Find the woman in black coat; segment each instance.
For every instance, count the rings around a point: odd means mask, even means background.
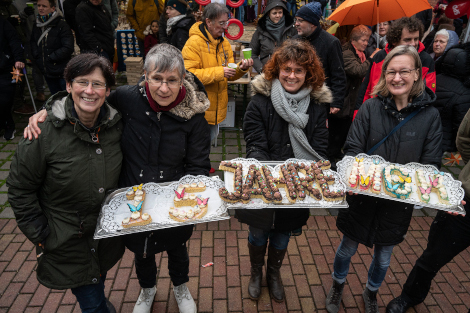
[[[258,73],[262,72],[263,67],[268,61],[276,48],[280,46],[284,41],[298,34],[293,26],[294,22],[293,18],[289,13],[283,1],[277,0],[272,0],[267,6],[263,15],[258,21],[258,25],[250,43],[250,47],[252,48],[253,66]]]
[[[189,37],[189,31],[192,26],[196,21],[191,12],[188,12],[189,7],[184,0],[168,0],[166,6],[166,20],[163,31],[165,32],[165,42],[174,46],[181,51]]]
[[[456,144],[457,131],[465,115],[470,108],[470,68],[469,64],[470,52],[470,43],[466,43],[451,48],[440,58],[436,64],[436,71],[439,73],[436,78],[436,100],[433,105],[438,109],[441,117],[443,132],[443,141],[442,148],[443,152],[453,152],[457,151]]]
[[[413,162],[436,165],[439,169],[442,155],[441,149],[442,131],[438,110],[430,104],[435,100],[435,94],[422,82],[422,66],[417,50],[410,46],[398,46],[389,53],[384,61],[380,79],[374,90],[376,97],[366,101],[357,113],[349,132],[345,147],[347,155],[355,156],[361,153],[366,153],[386,136],[404,119],[413,112],[420,110],[417,114],[392,135],[372,153],[378,155],[390,162],[402,164]],[[344,285],[349,268],[351,258],[355,253],[359,244],[374,248],[374,253],[369,270],[368,281],[363,294],[366,312],[378,312],[376,296],[378,289],[385,277],[389,265],[393,247],[403,241],[412,216],[414,205],[362,195],[348,196],[349,208],[340,208],[336,226],[344,235],[341,243],[336,253],[334,263],[333,283],[326,301],[328,312],[338,312]]]
[[[66,83],[63,77],[64,70],[74,51],[74,38],[69,26],[62,17],[60,12],[56,11],[55,0],[39,0],[37,4],[39,13],[36,19],[36,23],[33,27],[31,38],[31,46],[32,54],[36,63],[44,76],[48,85],[52,95],[58,92],[66,89]]]
[[[332,103],[332,93],[324,83],[325,76],[318,58],[311,45],[303,41],[287,40],[273,55],[272,59],[266,64],[263,74],[256,77],[252,83],[253,96],[246,111],[243,128],[247,151],[247,158],[254,158],[261,161],[283,161],[292,157],[315,160],[325,157],[328,141],[328,131],[326,127],[327,108],[324,104]],[[301,227],[306,224],[309,214],[309,209],[265,209],[261,210],[236,210],[236,216],[240,222],[248,224],[250,230],[248,243],[251,265],[251,277],[248,290],[251,299],[258,299],[261,291],[262,270],[268,239],[269,244],[266,276],[270,292],[275,301],[284,301],[284,291],[280,276],[280,269],[287,247],[291,233],[301,231]],[[293,115],[302,117],[304,124],[299,126]],[[291,104],[297,108],[293,109]]]

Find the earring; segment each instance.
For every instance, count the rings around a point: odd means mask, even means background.
[[[182,89],[183,85],[182,86],[181,84],[180,89]]]

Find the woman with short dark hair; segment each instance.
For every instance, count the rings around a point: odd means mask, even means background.
[[[317,160],[325,158],[328,144],[328,131],[326,124],[328,104],[332,102],[332,93],[325,84],[325,76],[320,62],[313,48],[308,42],[297,40],[287,40],[275,52],[264,68],[263,73],[252,81],[253,96],[246,110],[243,127],[246,144],[247,158],[254,158],[260,161],[284,161],[290,158]],[[236,210],[236,216],[241,222],[249,225],[248,245],[251,265],[251,276],[248,288],[249,298],[258,299],[261,292],[262,269],[264,264],[264,258],[269,241],[266,277],[271,297],[278,302],[284,301],[284,290],[281,279],[280,270],[291,235],[300,235],[302,226],[306,224],[309,214],[309,209],[281,209],[248,210]]]
[[[83,312],[109,312],[104,290],[104,283],[107,271],[111,269],[124,254],[124,246],[120,236],[94,241],[93,237],[106,189],[116,188],[121,169],[122,157],[120,141],[122,129],[121,114],[108,104],[105,100],[115,82],[113,69],[107,59],[93,54],[81,54],[69,61],[65,70],[66,91],[56,93],[46,103],[48,118],[40,125],[41,133],[39,139],[31,141],[23,139],[19,144],[13,159],[7,183],[9,201],[15,214],[19,228],[36,247],[38,264],[36,272],[38,281],[44,286],[54,289],[70,289],[76,297]],[[58,111],[55,106],[61,107]]]

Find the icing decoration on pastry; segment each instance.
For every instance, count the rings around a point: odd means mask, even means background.
[[[206,206],[209,199],[210,198],[207,198],[203,200],[199,198],[197,198],[197,202],[199,206]]]
[[[127,205],[128,205],[130,210],[132,211],[130,212],[135,212],[140,211],[142,207],[143,201],[141,201],[137,206],[128,203]]]
[[[175,192],[177,198],[179,199],[183,199],[183,198],[185,194],[185,190],[184,187],[180,193],[179,194],[177,190],[173,191]]]

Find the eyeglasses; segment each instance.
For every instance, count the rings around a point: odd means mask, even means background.
[[[220,26],[225,27],[227,27],[229,23],[229,21],[224,21],[226,22],[223,21],[219,21],[221,22],[217,22]]]
[[[174,79],[170,79],[166,81],[161,80],[163,79],[157,78],[147,78],[147,82],[151,85],[160,88],[164,82],[165,83],[166,83],[169,89],[170,88],[175,89],[180,87],[180,80]]]
[[[293,72],[296,77],[304,77],[306,74],[306,70],[302,68],[297,68],[293,69],[289,67],[284,67],[286,68],[281,68],[280,72],[281,72],[282,75],[289,76],[290,76]]]
[[[86,88],[90,83],[92,84],[92,88],[96,90],[105,89],[107,85],[106,83],[100,82],[92,82],[84,80],[76,80],[72,79],[72,82],[74,82],[80,86]]]
[[[294,25],[295,23],[299,23],[299,24],[305,21],[306,20],[295,18],[294,19]]]
[[[387,71],[385,72],[385,76],[388,78],[393,78],[396,76],[397,72],[401,78],[408,78],[411,74],[411,72],[416,70],[418,69],[403,69],[405,70],[397,71]]]

